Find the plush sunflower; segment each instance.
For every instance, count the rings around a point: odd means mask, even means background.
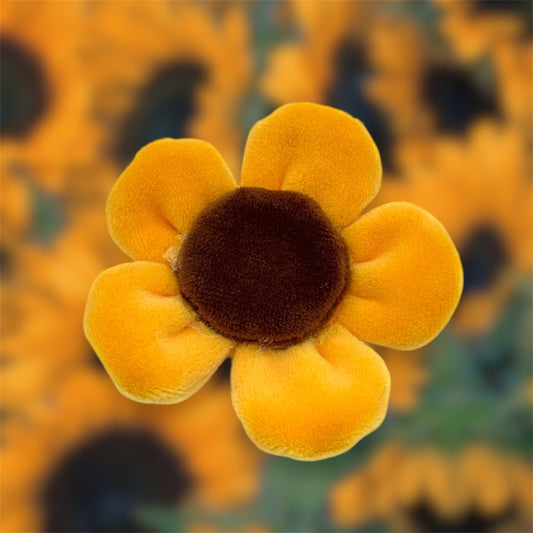
[[[458,253],[444,228],[428,213],[408,203],[392,203],[358,216],[379,190],[381,175],[380,154],[362,123],[337,109],[305,103],[285,105],[252,127],[245,151],[240,188],[217,151],[205,141],[164,139],[144,147],[116,183],[107,202],[108,229],[119,246],[135,260],[110,269],[98,276],[89,295],[84,321],[86,335],[119,389],[128,397],[142,402],[171,403],[182,401],[198,390],[228,356],[232,358],[231,381],[233,404],[249,436],[263,451],[305,460],[323,459],[347,450],[381,423],[387,409],[390,382],[386,364],[365,342],[402,349],[418,348],[433,339],[447,323],[459,300],[462,286],[462,271]]]
[[[377,521],[386,524],[394,531],[434,532],[467,531],[501,532],[506,531],[529,531],[532,525],[532,466],[519,457],[503,453],[487,445],[475,443],[458,453],[443,452],[429,447],[408,448],[397,443],[390,443],[377,451],[364,468],[351,473],[333,487],[329,496],[329,507],[331,520],[336,526],[344,528],[363,526]]]
[[[83,532],[88,531],[149,531],[149,524],[143,523],[140,512],[144,506],[164,506],[181,511],[185,509],[226,509],[245,502],[254,495],[257,486],[259,459],[257,451],[239,431],[239,425],[223,387],[209,385],[187,404],[168,406],[168,410],[133,403],[121,396],[103,374],[87,369],[80,369],[58,386],[49,405],[39,407],[33,415],[31,424],[12,424],[4,431],[0,455],[2,462],[2,499],[1,530],[10,532],[59,531]]]

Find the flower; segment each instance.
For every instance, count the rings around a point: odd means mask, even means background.
[[[286,6],[295,20],[301,38],[296,41],[275,47],[268,60],[267,71],[261,81],[261,90],[269,100],[278,104],[294,101],[310,101],[325,104],[326,94],[336,75],[335,69],[336,65],[335,55],[343,41],[347,39],[354,28],[360,29],[368,13],[368,4],[364,2],[346,2],[335,0],[326,3],[305,0],[288,2]],[[327,25],[323,24],[327,19]]]
[[[411,136],[418,131],[427,132],[431,113],[424,104],[424,78],[428,76],[428,62],[431,51],[428,38],[422,26],[409,18],[393,16],[380,18],[369,30],[367,49],[372,70],[365,87],[365,92],[369,101],[383,111],[392,124],[392,129],[397,135],[397,141],[400,142],[407,135]]]
[[[459,60],[472,65],[477,61],[489,59],[488,66],[493,69],[497,93],[499,114],[508,121],[523,126],[525,136],[529,136],[531,129],[533,105],[533,98],[531,89],[533,48],[531,16],[532,8],[530,2],[508,2],[490,1],[452,2],[445,0],[434,0],[441,12],[440,30],[452,51]]]
[[[373,71],[366,86],[367,97],[375,105],[384,111],[391,122],[401,149],[406,139],[438,137],[443,134],[460,136],[475,122],[486,116],[496,117],[501,114],[497,92],[491,78],[482,84],[472,66],[458,64],[456,59],[432,41],[430,32],[413,21],[392,18],[382,20],[372,28],[369,37]]]
[[[71,371],[87,361],[98,361],[83,334],[81,324],[86,298],[93,278],[103,269],[123,261],[125,257],[112,242],[101,219],[86,213],[74,221],[47,247],[27,243],[12,250],[7,248],[6,256],[8,276],[3,285],[5,311],[2,315],[3,347],[0,357],[2,368],[0,383],[2,390],[2,408],[12,414],[23,412],[30,403],[46,402],[51,392]]]
[[[106,152],[110,152],[122,169],[141,147],[152,140],[165,136],[197,136],[210,142],[222,153],[231,168],[236,167],[242,139],[235,119],[239,104],[243,100],[251,79],[252,67],[248,34],[249,30],[245,10],[233,4],[221,7],[219,17],[207,6],[192,2],[168,2],[164,0],[151,0],[147,2],[95,2],[87,16],[87,31],[85,35],[86,61],[84,75],[95,94],[94,113],[101,118],[104,125],[102,140]]]
[[[379,449],[364,467],[349,473],[346,477],[334,485],[329,494],[329,507],[331,520],[338,528],[359,527],[377,520],[386,524],[394,531],[525,531],[531,528],[532,504],[531,465],[520,457],[503,453],[486,444],[474,443],[457,453],[445,452],[424,445],[413,449],[397,443],[389,443]]]
[[[108,226],[113,239],[135,262],[108,269],[97,278],[89,294],[84,323],[86,335],[119,389],[128,397],[142,402],[169,403],[183,401],[199,389],[228,355],[232,358],[231,381],[233,405],[249,436],[262,450],[307,461],[339,455],[381,424],[389,398],[389,374],[383,361],[365,342],[401,349],[416,349],[433,339],[447,323],[460,298],[463,274],[456,249],[443,227],[428,213],[408,203],[390,203],[357,217],[378,191],[382,174],[378,151],[362,123],[341,111],[317,104],[303,103],[284,105],[252,128],[244,154],[242,187],[238,188],[226,164],[210,144],[196,139],[162,139],[143,148],[115,184],[107,203]]]
[[[30,424],[11,423],[4,432],[1,446],[3,511],[0,523],[2,531],[18,532],[45,531],[129,531],[146,530],[134,514],[142,505],[174,506],[180,511],[186,503],[210,509],[228,509],[247,502],[254,495],[258,484],[260,457],[256,450],[239,431],[239,425],[224,387],[207,385],[191,402],[164,408],[132,403],[120,395],[104,375],[93,370],[79,368],[55,390],[50,405],[38,407],[32,415]]]
[[[90,92],[81,72],[80,46],[84,28],[86,6],[84,2],[21,2],[6,0],[2,5],[2,19],[0,23],[0,57],[2,72],[2,100],[3,110],[1,134],[3,146],[3,165],[14,167],[50,191],[59,192],[68,180],[73,169],[84,165],[90,157],[97,132],[90,116]]]
[[[4,164],[2,164],[2,193],[0,201],[0,225],[4,228],[2,240],[3,240],[2,246],[5,247],[6,240],[12,241],[27,233],[31,223],[31,200],[29,188]]]
[[[502,44],[514,41],[518,41],[531,35],[531,6],[529,2],[499,1],[484,2],[477,0],[466,2],[456,2],[448,0],[433,0],[440,12],[440,25],[442,34],[446,37],[455,54],[463,61],[472,61]]]

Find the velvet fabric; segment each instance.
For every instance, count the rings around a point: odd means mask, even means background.
[[[86,309],[85,331],[95,351],[99,356],[104,366],[121,392],[132,399],[149,403],[174,403],[186,399],[207,381],[227,356],[232,347],[232,342],[214,333],[205,327],[180,297],[176,276],[168,266],[152,262],[141,261],[116,266],[105,271],[96,279],[90,293]]]
[[[346,113],[330,107],[309,103],[284,105],[254,126],[249,135],[245,149],[242,171],[242,185],[252,187],[256,186],[276,190],[291,190],[306,194],[317,201],[335,226],[339,228],[348,226],[377,194],[381,183],[382,170],[380,157],[376,146],[363,124]]]
[[[242,342],[249,342],[276,347],[288,346],[302,341],[320,329],[331,315],[347,286],[349,278],[349,262],[346,244],[324,214],[317,203],[305,195],[289,191],[270,191],[262,188],[242,187],[223,197],[201,214],[182,244],[176,269],[181,292],[206,324],[223,336]]]
[[[162,262],[169,247],[176,243],[184,233],[190,229],[198,213],[222,195],[234,189],[236,184],[227,165],[214,147],[207,142],[191,139],[163,139],[149,144],[138,152],[131,164],[127,167],[113,188],[108,199],[106,210],[109,232],[119,247],[132,258]]]
[[[377,148],[362,123],[341,111],[321,105],[304,103],[285,105],[252,127],[245,151],[242,173],[243,187],[297,192],[308,200],[292,210],[295,217],[304,217],[309,205],[318,204],[327,219],[346,246],[351,274],[332,310],[318,328],[295,336],[287,347],[273,349],[272,343],[254,339],[241,342],[221,335],[210,326],[188,285],[203,284],[208,279],[198,266],[201,254],[210,263],[214,248],[231,262],[230,248],[238,266],[260,264],[261,243],[248,244],[245,237],[275,240],[276,230],[273,234],[244,224],[240,234],[238,223],[249,204],[241,203],[231,232],[238,246],[227,235],[214,247],[197,252],[184,246],[211,208],[237,187],[226,165],[213,147],[204,142],[187,139],[155,141],[141,150],[114,186],[107,205],[108,222],[114,241],[136,261],[107,270],[97,278],[88,299],[85,317],[85,333],[119,389],[130,398],[146,402],[169,403],[186,399],[204,384],[228,356],[232,357],[231,381],[233,405],[250,438],[264,451],[303,460],[317,460],[341,453],[378,427],[386,414],[391,380],[382,358],[363,341],[404,349],[416,348],[432,340],[446,324],[457,305],[462,289],[462,269],[457,251],[442,225],[425,211],[405,202],[386,205],[360,216],[360,212],[374,198],[380,186],[381,165]],[[216,271],[210,273],[207,292],[219,291],[210,310],[223,319],[225,303],[247,309],[244,302],[231,302],[239,293],[226,282],[216,283]],[[270,270],[261,289],[272,303],[279,297],[280,309],[287,304],[282,289],[290,285],[281,273],[286,265],[279,265],[279,276]],[[308,287],[310,299],[329,301],[338,293],[318,291],[312,272],[300,269],[298,283]],[[180,273],[180,263],[195,255],[196,266],[186,275]],[[328,272],[335,261],[320,254],[320,246],[315,251]],[[271,320],[280,328],[291,320],[275,316],[274,305]],[[305,249],[319,241],[304,237],[304,226],[300,226]],[[337,269],[334,285],[342,288],[342,269]],[[201,239],[191,238],[191,248],[201,247]],[[265,247],[276,252],[276,242],[265,243]],[[287,261],[291,254],[281,253],[278,259]],[[252,292],[243,291],[239,298],[248,298]],[[293,318],[289,330],[298,328]],[[284,247],[281,231],[278,246]],[[289,241],[298,244],[294,234]]]

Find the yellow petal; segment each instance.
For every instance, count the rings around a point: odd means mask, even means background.
[[[389,397],[390,381],[387,369],[381,358],[370,348],[359,341],[340,325],[333,325],[322,333],[320,337],[284,350],[265,349],[252,345],[237,346],[233,359],[231,377],[233,403],[247,433],[257,446],[267,452],[302,460],[317,460],[333,456],[345,451],[380,425],[385,415]]]
[[[151,143],[140,150],[113,187],[107,202],[107,217],[110,234],[120,248],[134,259],[141,259],[164,262],[164,253],[176,243],[177,237],[189,229],[200,212],[219,197],[231,191],[236,185],[229,169],[221,156],[213,146],[203,141],[190,139],[162,139]]]
[[[462,291],[463,277],[459,256],[451,239],[441,224],[429,213],[409,203],[400,202],[386,204],[371,211],[342,232],[350,250],[352,264],[352,279],[348,292],[334,317],[360,339],[368,342],[400,349],[413,349],[424,345],[436,337],[445,326],[456,308]]]
[[[228,354],[232,346],[232,342],[219,336],[198,321],[196,316],[183,302],[179,294],[176,277],[170,268],[163,264],[147,262],[137,262],[115,266],[105,271],[96,279],[90,292],[85,313],[85,333],[106,369],[121,392],[134,400],[150,403],[173,403],[184,400],[195,392],[208,380]]]
[[[316,200],[337,227],[347,227],[376,195],[381,181],[381,163],[378,151],[371,137],[361,122],[344,112],[330,107],[309,103],[296,103],[282,106],[269,116],[255,124],[249,135],[244,155],[242,174],[242,185],[247,186],[296,191],[309,195]]]

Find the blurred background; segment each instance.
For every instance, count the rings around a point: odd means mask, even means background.
[[[1,266],[1,352],[0,529],[4,532],[81,532],[160,531],[271,532],[300,531],[527,532],[532,530],[532,190],[531,166],[533,103],[532,3],[528,1],[414,1],[410,2],[270,1],[0,1]],[[193,398],[174,406],[139,405],[120,396],[82,334],[82,315],[89,286],[101,270],[127,260],[108,238],[103,210],[111,185],[142,145],[161,137],[197,137],[215,144],[238,177],[244,142],[251,126],[279,105],[291,101],[314,101],[342,109],[363,120],[379,147],[384,167],[383,187],[373,205],[396,200],[412,201],[433,213],[445,225],[461,253],[465,274],[464,296],[448,328],[431,345],[410,353],[378,348],[392,375],[390,411],[382,426],[344,455],[316,463],[304,463],[262,454],[247,439],[231,407],[228,363]]]

